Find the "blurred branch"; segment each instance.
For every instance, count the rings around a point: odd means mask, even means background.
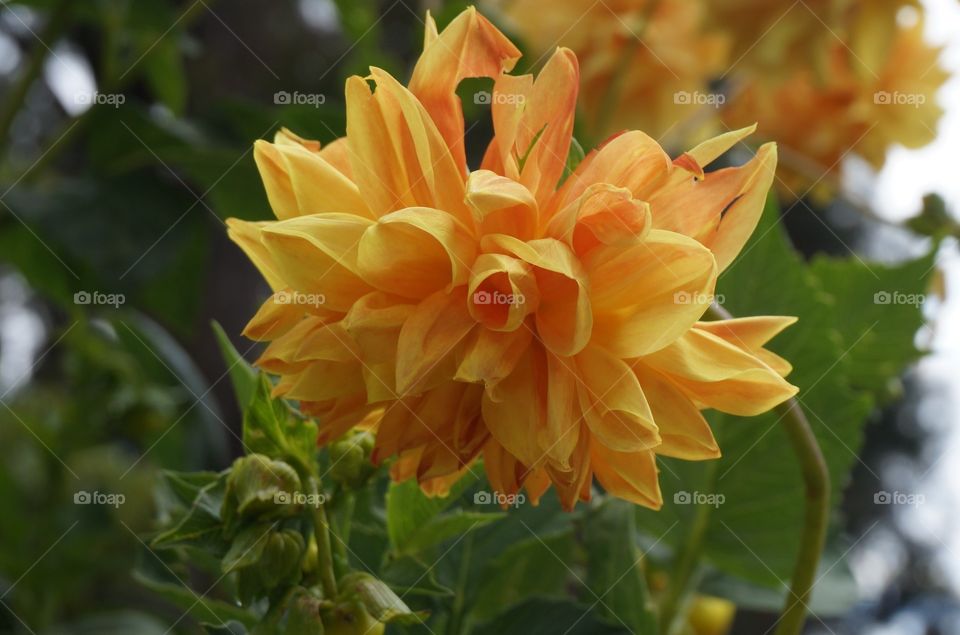
[[[38,41],[28,61],[27,66],[18,81],[14,84],[7,101],[0,113],[0,148],[5,143],[14,120],[21,108],[30,88],[42,72],[44,64],[54,45],[67,25],[71,5],[74,0],[61,0],[51,13],[45,29],[37,37]]]
[[[808,607],[827,533],[830,507],[830,483],[828,467],[817,440],[799,402],[795,399],[791,399],[776,407],[777,413],[799,462],[805,487],[805,516],[800,539],[800,548],[797,555],[790,588],[774,635],[800,635],[806,620]],[[712,319],[730,319],[734,317],[725,309],[715,304],[708,309],[707,315]]]

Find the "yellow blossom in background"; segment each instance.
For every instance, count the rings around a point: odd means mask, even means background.
[[[688,124],[700,113],[708,114],[722,97],[710,93],[709,80],[724,73],[730,40],[717,30],[708,31],[704,26],[705,9],[702,0],[624,0],[601,2],[586,0],[558,3],[541,0],[504,0],[498,4],[507,22],[540,57],[547,55],[558,45],[572,49],[580,61],[582,94],[580,105],[587,131],[597,139],[625,129],[641,129],[657,139],[683,140],[689,135]]]
[[[784,161],[779,174],[784,195],[792,197],[812,193],[822,197],[831,194],[844,157],[848,154],[860,156],[877,169],[882,168],[888,148],[896,143],[913,149],[932,142],[942,110],[937,104],[936,93],[948,76],[938,64],[940,49],[927,45],[922,38],[922,23],[898,29],[887,44],[887,55],[880,66],[868,68],[863,59],[844,44],[835,42],[831,48],[830,71],[821,77],[812,69],[800,69],[776,87],[760,80],[750,81],[723,111],[725,124],[734,127],[753,121],[760,121],[760,135],[781,143]]]
[[[721,453],[700,410],[710,408],[740,415],[761,414],[797,392],[784,378],[791,366],[763,346],[794,319],[758,317],[702,323],[719,273],[732,263],[757,224],[776,167],[776,146],[767,143],[746,165],[704,173],[703,168],[753,131],[750,127],[706,141],[673,161],[651,137],[637,131],[620,134],[592,152],[563,180],[577,101],[580,68],[570,49],[555,49],[537,76],[510,74],[520,52],[485,18],[469,8],[440,33],[428,16],[424,50],[407,88],[381,69],[346,80],[347,136],[324,147],[282,130],[273,143],[257,141],[255,155],[277,222],[229,221],[230,234],[258,267],[274,291],[244,331],[250,338],[269,342],[258,366],[279,378],[274,394],[296,401],[318,421],[323,444],[358,426],[375,431],[374,461],[393,459],[393,478],[416,478],[426,492],[441,494],[480,458],[492,487],[505,496],[525,490],[535,502],[552,483],[566,508],[589,498],[594,480],[611,494],[656,509],[661,503],[655,455],[695,460],[716,458]],[[461,104],[454,90],[465,77],[492,77],[491,111],[495,135],[478,170],[467,170]]]

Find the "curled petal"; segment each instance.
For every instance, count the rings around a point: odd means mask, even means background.
[[[669,346],[642,359],[643,363],[670,377],[673,382],[699,403],[731,414],[750,416],[765,412],[796,394],[797,388],[787,382],[776,372],[755,356],[717,336],[697,328],[693,328]]]
[[[303,318],[306,312],[303,306],[286,303],[279,300],[292,296],[292,290],[286,289],[273,295],[265,301],[258,311],[245,327],[243,332],[244,336],[255,341],[269,341],[277,338],[289,331]],[[331,313],[327,318],[333,318],[336,314]]]
[[[261,241],[261,234],[263,229],[272,223],[266,222],[250,222],[231,218],[226,221],[229,238],[240,247],[262,275],[274,292],[283,290],[289,286],[281,274],[274,258]]]
[[[697,323],[697,328],[717,336],[736,346],[741,347],[757,357],[784,378],[792,371],[792,366],[788,361],[764,348],[765,344],[784,329],[797,321],[797,317],[777,316],[756,316],[750,317]]]
[[[539,298],[534,271],[530,264],[510,256],[499,254],[482,254],[475,260],[468,288],[468,305],[470,314],[479,322],[489,329],[497,331],[512,331],[520,328],[527,315],[536,311],[539,303]]]
[[[534,266],[539,294],[539,304],[536,315],[537,334],[548,349],[559,356],[570,356],[582,350],[589,340],[593,326],[586,272],[570,248],[562,242],[549,238],[523,242],[507,235],[492,235],[482,238],[481,247],[483,251],[511,255]]]
[[[446,142],[461,170],[466,171],[466,162],[463,139],[464,133],[462,105],[455,91],[462,79],[474,77],[498,77],[501,73],[511,70],[521,55],[520,51],[494,26],[471,6],[462,12],[439,35],[433,18],[428,14],[424,50],[415,66],[409,87],[429,113]]]
[[[450,291],[453,287],[466,284],[469,276],[469,268],[475,257],[476,247],[468,229],[444,211],[428,208],[409,208],[386,215],[366,230],[359,242],[357,264],[363,278],[370,284],[384,291],[419,300],[439,290]]]
[[[483,169],[471,173],[467,181],[466,201],[473,213],[481,235],[499,233],[511,235],[522,240],[533,239],[537,225],[537,204],[531,192],[523,185],[515,181]]]
[[[635,374],[628,364],[599,347],[591,346],[577,355],[576,364],[581,381],[578,387],[579,400],[586,421],[596,441],[614,450],[628,452],[652,449],[660,444],[661,438],[646,396]]]
[[[567,243],[581,256],[597,245],[625,245],[645,236],[651,226],[650,204],[636,200],[628,189],[601,183],[589,186],[579,198],[551,218],[546,233]]]
[[[533,336],[532,331],[526,328],[505,332],[500,332],[478,327],[473,331],[464,348],[463,359],[459,365],[454,379],[463,382],[483,382],[491,388],[511,373],[519,360],[530,344]]]
[[[621,358],[637,357],[662,348],[682,335],[700,318],[710,304],[716,280],[716,266],[712,253],[697,241],[683,235],[652,229],[645,239],[625,248],[598,247],[589,253],[584,263],[589,275],[596,327],[593,343],[603,346]]]

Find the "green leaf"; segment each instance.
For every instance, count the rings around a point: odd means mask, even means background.
[[[235,348],[220,324],[214,320],[212,326],[223,358],[227,366],[238,404],[242,412],[251,402],[257,386],[257,372],[243,357]]]
[[[572,530],[560,533],[533,537],[508,545],[494,560],[488,562],[480,576],[480,585],[470,605],[470,616],[478,622],[484,622],[520,603],[535,598],[549,598],[556,599],[567,597],[566,590],[571,574],[566,564],[554,554],[574,554],[576,546]]]
[[[560,185],[574,172],[585,157],[585,153],[583,148],[574,136],[572,137],[567,159],[561,179]]]
[[[151,544],[154,548],[193,547],[216,553],[222,551],[224,544],[221,536],[222,528],[220,513],[226,487],[227,473],[219,473],[212,481],[208,472],[201,476],[167,472],[165,476],[169,487],[185,500],[192,489],[197,488],[193,500],[183,515],[175,519],[169,528],[162,531],[154,537]],[[195,476],[191,481],[190,476]]]
[[[402,552],[415,553],[436,545],[450,538],[461,535],[505,517],[506,513],[471,512],[458,509],[452,512],[435,516],[428,521],[415,533],[411,535],[402,548]]]
[[[612,624],[626,625],[634,635],[657,634],[657,621],[651,605],[643,569],[642,554],[636,544],[635,512],[632,505],[619,499],[608,499],[584,520],[584,542],[587,552],[587,574],[586,585],[591,593],[586,598],[588,602],[597,599],[599,605],[597,609]]]
[[[143,61],[146,79],[154,95],[176,115],[181,115],[185,109],[187,98],[187,77],[177,37],[171,36],[159,40]]]
[[[393,588],[400,591],[404,596],[413,595],[419,595],[437,597],[449,597],[455,594],[453,590],[437,581],[436,568],[411,556],[403,556],[389,561],[380,569],[381,578]]]
[[[248,453],[261,453],[271,457],[281,459],[293,465],[303,477],[316,473],[316,441],[318,433],[316,423],[308,419],[302,419],[295,415],[285,402],[271,397],[272,385],[266,375],[261,375],[253,395],[244,413],[243,428],[243,441]]]
[[[630,632],[621,625],[611,626],[598,619],[596,610],[597,605],[593,603],[583,605],[568,601],[534,600],[515,607],[494,620],[470,632],[474,635],[626,635]]]
[[[775,205],[770,203],[753,237],[740,256],[721,277],[717,296],[734,316],[791,315],[800,319],[768,346],[795,366],[788,379],[801,389],[797,397],[808,417],[828,465],[834,506],[840,499],[860,447],[865,420],[873,406],[872,392],[878,385],[878,378],[863,367],[868,363],[885,366],[884,373],[899,373],[909,358],[917,320],[900,310],[880,315],[873,304],[873,293],[887,282],[905,293],[920,292],[926,287],[916,263],[893,268],[869,266],[881,280],[877,280],[855,259],[806,266],[786,240]],[[780,589],[789,581],[795,561],[804,514],[805,488],[793,449],[775,412],[747,418],[711,413],[712,426],[723,455],[719,460],[696,463],[661,459],[661,485],[665,502],[662,512],[638,511],[638,525],[652,536],[674,544],[682,541],[695,513],[707,514],[703,553],[706,560],[721,571],[759,585]],[[880,329],[886,340],[867,351],[864,340],[873,329]],[[889,365],[879,358],[889,351],[892,361]],[[675,522],[678,529],[667,531]],[[699,500],[707,505],[689,504]]]
[[[44,635],[128,635],[132,633],[139,635],[164,635],[170,632],[169,624],[165,624],[154,617],[146,614],[133,611],[117,611],[119,612],[87,616],[67,625],[59,626],[43,631]]]
[[[400,483],[391,483],[386,499],[387,528],[391,546],[396,553],[404,553],[410,549],[410,545],[418,540],[423,547],[423,541],[417,536],[423,527],[456,501],[460,496],[478,477],[471,472],[469,472],[452,487],[449,495],[445,497],[428,497],[421,490],[415,480],[410,480]]]

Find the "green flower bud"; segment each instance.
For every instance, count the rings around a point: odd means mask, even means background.
[[[343,436],[332,444],[329,449],[331,465],[329,474],[333,480],[347,487],[358,488],[363,486],[376,470],[370,459],[374,443],[374,436],[368,432],[355,432]]]
[[[295,470],[287,464],[259,454],[252,454],[236,460],[228,477],[222,512],[223,517],[228,526],[237,518],[257,518],[268,514],[272,516],[291,516],[299,513],[299,507],[289,504],[295,495],[301,491],[301,481]]]

